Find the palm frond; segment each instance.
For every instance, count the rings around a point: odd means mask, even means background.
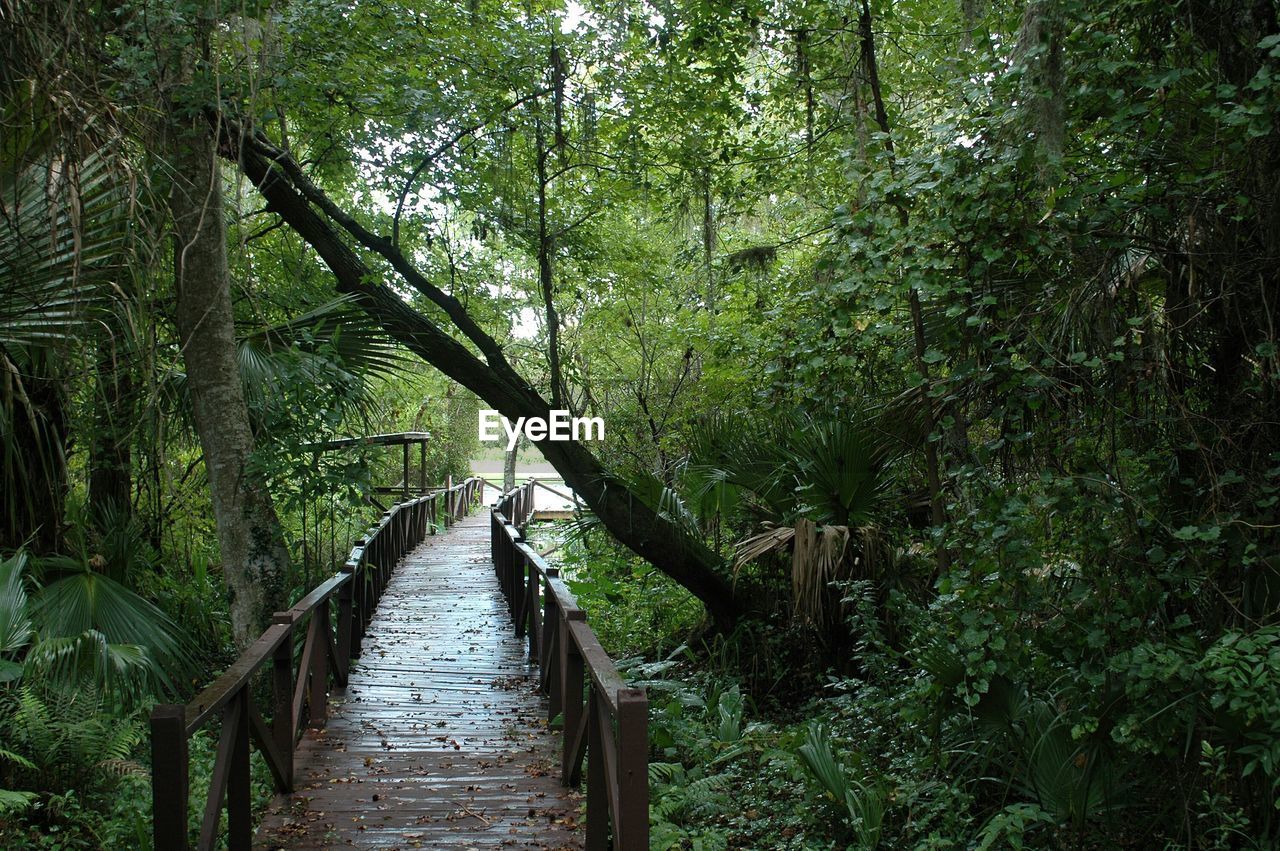
[[[123,684],[132,686],[135,675],[143,676],[150,685],[171,693],[175,692],[174,677],[190,671],[194,664],[189,642],[178,625],[154,605],[108,577],[83,569],[48,584],[32,596],[32,616],[43,642],[59,640],[63,645],[51,645],[51,651],[57,651],[66,672],[72,658],[88,659],[74,654],[99,653],[92,669],[108,681],[113,677],[121,677]]]
[[[735,555],[733,565],[735,574],[746,564],[767,555],[784,549],[789,546],[795,537],[796,529],[792,526],[775,526],[767,523],[763,530],[740,541],[735,545]]]
[[[802,517],[796,522],[792,560],[792,600],[796,618],[820,626],[826,622],[827,611],[826,598],[827,588],[838,576],[851,533],[847,526],[820,526]]]
[[[879,844],[886,805],[884,792],[874,783],[864,783],[850,776],[849,770],[834,753],[827,730],[820,722],[814,721],[808,725],[805,743],[797,749],[804,763],[823,789],[837,805],[842,807],[859,839],[858,848],[873,849]],[[861,762],[861,754],[855,754],[857,761]]]
[[[329,347],[346,370],[362,377],[393,377],[411,361],[378,324],[356,306],[351,297],[345,296],[326,303],[290,320],[254,332],[242,338],[241,344],[268,355],[284,350],[295,349],[305,352],[314,352],[321,345]]]
[[[24,682],[41,683],[54,688],[68,690],[91,684],[101,691],[118,695],[133,705],[142,702],[157,684],[166,682],[163,672],[159,671],[146,649],[139,646],[109,643],[103,633],[87,629],[82,635],[44,638],[31,647],[24,664]]]
[[[692,536],[700,535],[700,531],[697,518],[676,490],[651,473],[641,473],[627,479],[627,491],[631,497],[637,499],[666,519]]]
[[[118,172],[119,160],[113,151],[105,149],[89,155],[76,164],[58,163],[28,166],[0,199],[0,268],[6,271],[0,278],[0,346],[9,350],[75,344],[94,330],[94,311],[110,309],[121,290],[119,280],[128,275],[129,221],[133,184]]]
[[[0,562],[0,656],[14,656],[29,643],[33,634],[32,623],[27,610],[27,596],[23,575],[27,557],[25,553],[20,552]]]

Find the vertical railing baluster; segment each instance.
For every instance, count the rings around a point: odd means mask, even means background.
[[[494,566],[495,574],[500,578],[501,571],[500,569],[498,548],[498,531],[497,508],[490,511],[490,549],[491,561]]]
[[[523,536],[517,527],[508,547],[509,557],[506,593],[513,625],[515,626],[518,638],[522,633],[520,622],[520,589],[522,581],[520,566],[523,562],[522,554],[517,545],[523,541]]]
[[[309,674],[310,678],[308,690],[310,708],[308,724],[309,728],[324,728],[327,718],[328,668],[328,631],[330,627],[328,598],[320,602],[312,612],[310,628],[312,631],[313,649]]]
[[[368,561],[367,538],[360,538],[359,543],[361,549],[353,579],[353,586],[354,604],[351,645],[352,649],[351,654],[352,658],[359,658],[362,651],[362,641],[367,626],[366,613],[368,606]]]
[[[531,662],[537,665],[541,610],[538,597],[540,585],[538,581],[538,570],[532,558],[526,558],[526,577],[525,600],[526,607],[528,647]]]
[[[562,612],[558,640],[560,651],[559,655],[561,695],[560,703],[564,726],[564,746],[562,750],[562,784],[571,785],[578,766],[573,764],[575,755],[573,751],[572,740],[581,722],[583,707],[584,661],[570,631],[570,621],[585,621],[585,615],[581,610],[575,609]]]
[[[453,502],[452,479],[451,475],[446,476],[444,493],[445,503],[445,527],[447,528],[453,525]]]
[[[384,512],[382,521],[380,525],[379,544],[378,597],[381,598],[382,593],[385,589],[389,575],[390,564],[395,557],[395,541],[393,516],[391,512]]]
[[[558,578],[559,572],[557,568],[547,568],[543,591],[543,606],[542,629],[539,646],[540,686],[549,698],[548,720],[554,719],[559,713],[559,698],[552,674],[557,674],[554,680],[558,683],[558,672],[555,641],[558,630],[558,609],[555,596],[550,586],[550,578]]]
[[[356,563],[348,561],[341,568],[342,572],[348,575],[347,581],[340,587],[338,595],[338,619],[335,645],[339,658],[339,664],[345,675],[349,675],[353,650],[356,645],[354,638],[354,588],[356,581]]]

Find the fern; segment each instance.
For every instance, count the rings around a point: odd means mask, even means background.
[[[118,718],[105,711],[100,692],[90,687],[76,691],[40,690],[25,684],[11,694],[9,706],[0,708],[0,740],[7,744],[0,757],[13,764],[12,775],[27,787],[53,791],[99,787],[134,770],[126,764],[142,737],[142,727],[131,718]]]
[[[686,821],[697,822],[699,816],[721,809],[726,802],[727,778],[718,774],[704,775],[702,765],[689,770],[677,763],[651,763],[649,769],[650,780],[653,791],[652,817],[659,822],[679,823]]]
[[[38,797],[37,793],[26,791],[17,791],[0,789],[0,816],[9,816],[19,814],[30,807]]]

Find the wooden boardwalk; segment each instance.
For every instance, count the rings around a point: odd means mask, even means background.
[[[482,510],[413,550],[398,567],[377,608],[345,690],[331,695],[327,728],[305,733],[296,753],[295,793],[277,797],[257,832],[255,847],[262,849],[310,849],[354,847],[370,849],[485,848],[581,849],[580,796],[559,785],[559,742],[546,727],[546,703],[536,692],[536,668],[530,669],[524,641],[516,638],[489,557],[489,514]]]

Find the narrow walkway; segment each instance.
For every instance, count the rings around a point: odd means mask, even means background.
[[[353,847],[372,849],[453,848],[580,849],[579,796],[558,785],[558,743],[546,729],[544,708],[522,641],[516,639],[490,563],[488,511],[482,510],[415,549],[395,571],[366,635],[360,659],[354,660],[347,690],[331,696],[329,724],[323,731],[307,731],[295,755],[297,784],[293,795],[278,796],[258,830],[256,846],[261,849],[311,849]]]

